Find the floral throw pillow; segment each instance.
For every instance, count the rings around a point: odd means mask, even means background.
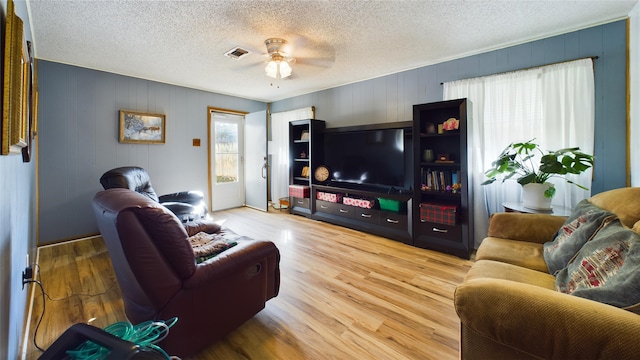
[[[622,225],[619,219],[613,219],[605,222],[601,230],[595,235],[591,241],[587,242],[565,268],[559,271],[556,277],[556,290],[562,292],[604,303],[636,312],[638,311],[640,302],[640,235],[634,231]]]
[[[555,274],[566,266],[586,242],[595,236],[602,226],[606,219],[616,218],[614,214],[604,210],[592,204],[586,200],[581,200],[577,205],[555,236],[554,240],[543,244],[543,257],[551,274]]]

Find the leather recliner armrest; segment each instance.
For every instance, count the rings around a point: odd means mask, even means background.
[[[214,283],[219,279],[235,275],[243,272],[264,261],[273,258],[274,262],[266,267],[272,267],[279,262],[279,251],[273,242],[261,240],[240,240],[237,245],[228,249],[216,256],[201,263],[196,266],[196,270],[192,276],[184,281],[183,288],[188,289],[203,286],[208,286]],[[264,268],[259,271],[268,271],[268,268]]]
[[[208,209],[204,199],[203,193],[199,191],[185,191],[163,195],[159,197],[159,202],[179,217],[181,221],[190,221],[194,219],[202,218],[206,217],[208,213]]]
[[[197,212],[195,207],[190,204],[178,202],[161,202],[161,205],[168,209],[178,217],[180,221],[185,222],[193,219],[199,216],[199,212]]]
[[[200,232],[204,232],[209,234],[213,234],[221,230],[221,225],[217,224],[211,219],[195,219],[197,220],[187,222],[183,224],[187,232],[188,236],[192,236]]]
[[[159,196],[159,200],[162,204],[162,202],[182,202],[192,204],[197,204],[204,201],[204,196],[202,192],[198,191],[183,191]]]

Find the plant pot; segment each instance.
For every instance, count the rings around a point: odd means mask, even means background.
[[[545,192],[548,188],[553,187],[553,184],[549,183],[540,184],[536,183],[530,183],[523,186],[523,206],[530,209],[539,210],[552,210],[551,203],[552,198],[548,198],[545,196]]]

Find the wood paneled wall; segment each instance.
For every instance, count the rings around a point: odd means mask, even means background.
[[[24,163],[21,154],[0,157],[0,294],[0,359],[17,359],[20,353],[20,347],[24,330],[24,321],[30,292],[22,286],[22,274],[27,264],[26,254],[30,254],[30,263],[34,259],[36,251],[35,216],[36,201],[36,169],[35,162]],[[23,27],[25,40],[32,41],[27,5],[25,1],[14,0],[16,15],[20,17],[24,23]],[[0,13],[3,17],[0,33],[0,37],[4,39],[7,8],[7,0],[0,0]],[[4,44],[0,48],[0,58],[4,58]],[[32,159],[36,153],[32,152]]]
[[[39,61],[39,84],[40,102],[39,135],[40,157],[39,162],[40,194],[39,245],[98,233],[90,201],[98,190],[103,190],[98,180],[104,172],[117,166],[136,165],[145,168],[149,173],[154,187],[159,195],[178,191],[199,189],[207,193],[208,182],[207,151],[207,106],[253,112],[267,109],[266,103],[218,94],[46,61]],[[120,109],[166,114],[166,143],[154,145],[138,144],[122,144],[118,142],[118,117]],[[192,147],[192,138],[202,139],[200,147]]]
[[[40,234],[39,243],[43,244],[78,237],[97,232],[91,209],[91,198],[101,187],[98,180],[102,173],[111,168],[130,164],[144,166],[150,173],[156,189],[160,194],[189,189],[207,189],[206,108],[210,106],[252,112],[266,109],[267,104],[254,101],[45,61],[39,61],[40,117],[39,124]],[[275,102],[271,106],[271,112],[285,111],[306,106],[315,106],[317,118],[326,120],[328,127],[347,126],[412,120],[412,105],[442,100],[442,82],[492,74],[589,56],[599,56],[595,62],[596,102],[596,137],[593,194],[625,185],[626,169],[626,21],[618,21],[583,30],[402,72]],[[165,113],[167,117],[167,142],[163,145],[118,144],[118,109]],[[202,138],[202,147],[191,147],[191,138]]]
[[[565,34],[445,62],[292,98],[272,103],[272,112],[284,111],[307,106],[316,106],[316,118],[327,121],[327,127],[333,127],[412,120],[412,105],[442,100],[442,82],[488,75],[592,56],[600,57],[594,62],[595,82],[595,101],[596,119],[594,180],[591,188],[593,193],[626,186],[626,57],[627,38],[626,31],[626,21],[623,20]]]

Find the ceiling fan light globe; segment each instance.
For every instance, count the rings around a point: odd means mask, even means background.
[[[265,68],[266,75],[273,78],[278,79],[286,78],[291,75],[292,71],[291,67],[287,62],[281,61],[272,61],[274,60],[268,62],[267,66]]]
[[[292,73],[292,69],[290,65],[286,62],[280,62],[279,65],[279,67],[281,78],[285,78],[291,75]]]
[[[274,61],[269,61],[266,67],[265,68],[266,75],[270,77],[275,78],[277,79],[278,71],[278,64]]]

